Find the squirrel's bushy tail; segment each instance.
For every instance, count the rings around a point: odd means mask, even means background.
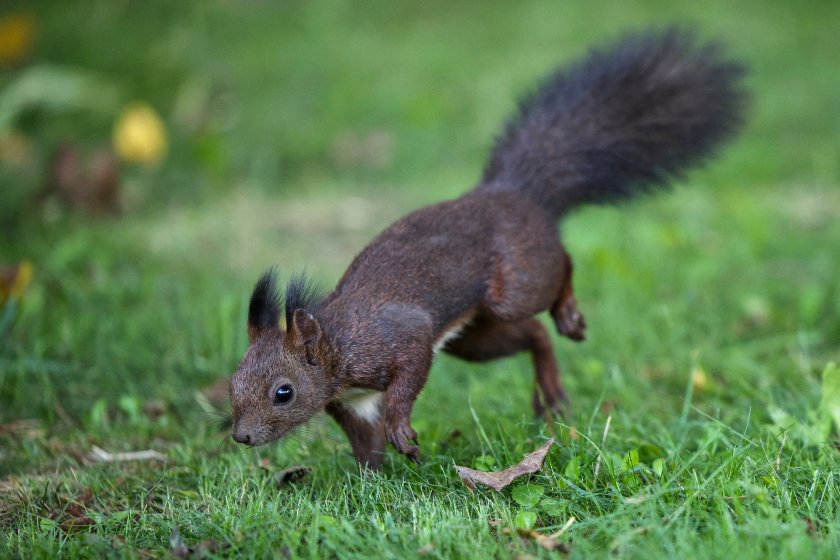
[[[521,100],[519,110],[496,142],[478,190],[523,192],[559,216],[576,206],[588,203],[610,203],[665,186],[690,166],[700,163],[739,128],[747,97],[740,84],[745,68],[722,57],[716,44],[697,44],[692,33],[673,28],[663,31],[629,35],[605,49],[593,49],[582,60],[549,75],[535,92]]]

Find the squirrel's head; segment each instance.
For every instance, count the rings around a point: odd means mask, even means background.
[[[328,345],[318,320],[310,311],[316,309],[318,302],[317,295],[310,282],[302,275],[294,277],[288,285],[285,296],[286,331],[279,328],[281,305],[273,270],[265,273],[257,283],[250,301],[248,319],[248,334],[250,345],[231,382],[230,394],[233,414],[233,439],[240,443],[256,446],[270,443],[310,418],[322,409],[330,396]]]

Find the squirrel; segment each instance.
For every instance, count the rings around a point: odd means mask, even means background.
[[[716,43],[698,43],[692,32],[670,28],[628,34],[604,48],[590,50],[582,59],[547,76],[537,89],[520,101],[518,110],[497,139],[478,185],[461,197],[419,209],[393,223],[358,254],[332,292],[322,296],[304,274],[293,275],[281,297],[273,268],[260,277],[250,298],[247,322],[249,346],[230,383],[234,441],[254,447],[272,442],[324,409],[342,427],[360,464],[378,470],[387,443],[417,463],[420,459],[417,436],[410,423],[413,404],[425,384],[435,353],[440,350],[469,361],[485,361],[530,351],[537,379],[532,401],[536,413],[567,410],[569,398],[562,385],[549,334],[536,315],[547,309],[559,334],[576,341],[584,340],[586,324],[572,290],[572,261],[560,240],[557,221],[580,205],[614,203],[667,186],[688,168],[702,163],[739,129],[748,97],[741,84],[745,67],[724,57]],[[285,329],[279,326],[282,311],[285,315]]]

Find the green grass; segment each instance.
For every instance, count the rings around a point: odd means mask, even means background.
[[[840,13],[834,2],[714,2],[687,6],[663,2],[352,3],[343,1],[219,3],[185,2],[115,3],[102,1],[83,9],[70,2],[42,2],[34,7],[40,30],[32,62],[89,69],[117,86],[121,102],[144,98],[158,109],[169,127],[171,154],[159,169],[124,168],[124,215],[102,219],[30,204],[51,148],[68,136],[89,147],[108,141],[115,111],[32,111],[16,124],[31,146],[28,165],[0,167],[0,263],[34,262],[35,278],[20,303],[0,314],[0,557],[167,556],[174,528],[196,556],[249,557],[495,557],[555,556],[513,529],[523,510],[537,513],[535,529],[548,534],[577,519],[560,538],[570,557],[831,558],[840,547],[840,456],[835,435],[826,439],[821,408],[821,372],[840,357],[840,291],[836,280],[840,239],[840,78],[836,64],[836,28]],[[754,69],[748,82],[755,98],[746,131],[710,168],[693,173],[675,192],[619,208],[586,209],[565,222],[563,232],[576,263],[576,295],[591,328],[585,344],[556,339],[555,346],[574,405],[574,416],[550,426],[530,416],[532,373],[527,356],[477,366],[439,355],[412,417],[425,455],[418,467],[389,451],[382,473],[359,472],[338,429],[324,416],[276,445],[251,451],[234,445],[196,393],[232,372],[246,347],[245,316],[248,293],[260,270],[277,263],[286,275],[305,266],[326,285],[333,285],[352,257],[377,231],[413,207],[458,195],[475,182],[494,132],[522,92],[550,67],[627,28],[673,21],[697,23],[703,36],[719,36]],[[555,435],[558,443],[524,490],[468,492],[453,465],[505,467]],[[392,144],[379,163],[341,158],[341,137],[383,134]],[[95,445],[111,452],[156,449],[166,462],[93,463],[86,458]],[[313,472],[292,486],[276,487],[275,472],[301,463]],[[21,69],[0,73],[0,88],[13,81]],[[206,108],[211,116],[195,126],[190,114]],[[536,505],[526,498],[535,486],[544,494]]]

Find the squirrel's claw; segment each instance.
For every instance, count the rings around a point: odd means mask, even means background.
[[[415,463],[420,463],[420,450],[419,446],[409,444],[410,440],[417,444],[417,434],[406,421],[402,421],[395,423],[386,423],[385,431],[387,440],[393,445],[398,452],[405,455]]]

